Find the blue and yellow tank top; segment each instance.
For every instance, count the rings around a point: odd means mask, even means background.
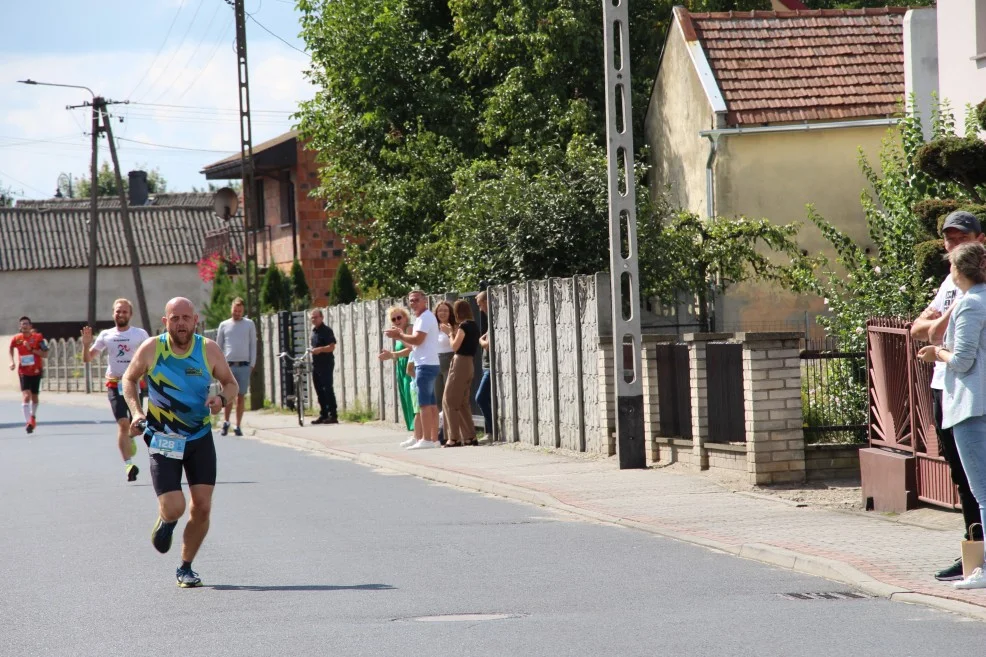
[[[169,335],[165,333],[159,336],[155,344],[156,350],[154,362],[147,375],[148,387],[148,426],[155,431],[178,434],[192,440],[202,437],[211,430],[211,415],[207,405],[212,377],[205,349],[206,342],[202,335],[194,334],[192,346],[186,354],[180,356],[172,351]]]

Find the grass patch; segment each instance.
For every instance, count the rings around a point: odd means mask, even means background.
[[[376,412],[372,404],[364,403],[361,399],[357,398],[352,405],[338,413],[338,417],[341,421],[359,423],[364,423],[376,420]]]

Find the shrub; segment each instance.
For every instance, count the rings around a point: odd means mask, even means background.
[[[343,260],[334,278],[332,288],[329,295],[329,301],[331,305],[339,305],[353,303],[357,298],[357,293],[350,268],[347,262]]]

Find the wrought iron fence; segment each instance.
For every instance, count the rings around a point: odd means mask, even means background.
[[[805,339],[800,353],[802,376],[802,403],[805,441],[810,444],[821,443],[865,443],[867,439],[867,383],[865,351],[842,351],[835,339],[829,337],[821,339]]]

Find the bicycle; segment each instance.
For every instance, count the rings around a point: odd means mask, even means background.
[[[286,396],[285,401],[288,406],[297,410],[299,426],[304,426],[304,392],[307,388],[307,377],[311,369],[311,360],[312,348],[307,348],[301,355],[296,356],[283,352],[278,355],[279,359],[291,361],[295,394]]]

